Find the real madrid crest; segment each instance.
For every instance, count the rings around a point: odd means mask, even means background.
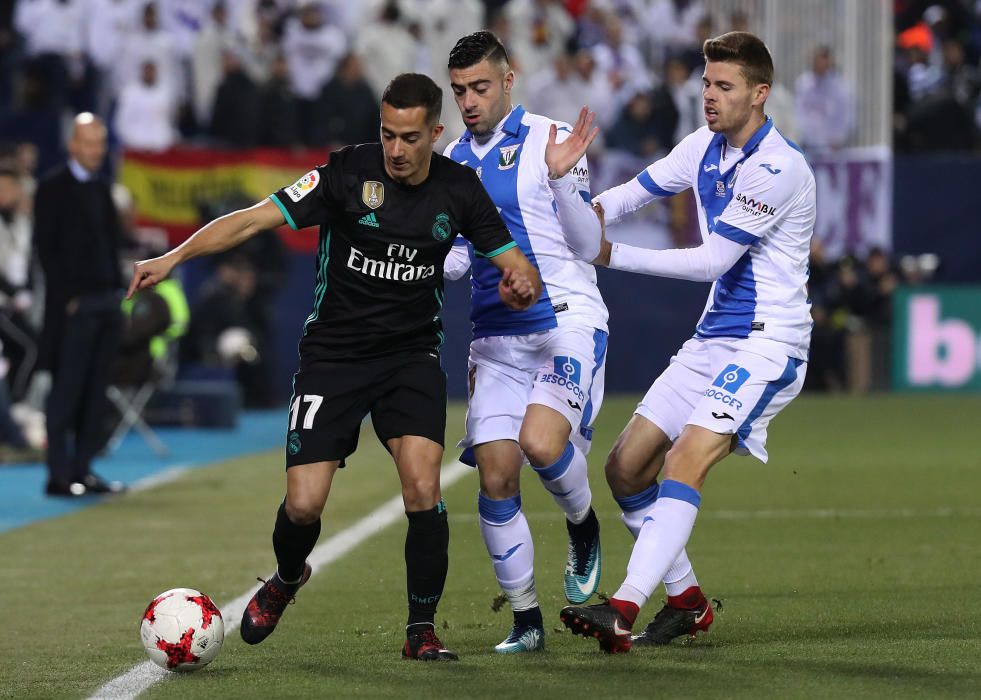
[[[365,181],[362,190],[362,200],[370,209],[376,209],[382,205],[385,197],[383,184],[378,181]]]
[[[499,170],[507,170],[513,168],[517,161],[517,152],[521,145],[520,143],[512,146],[501,147],[499,150]]]
[[[436,215],[432,229],[432,234],[435,240],[440,241],[444,241],[451,235],[451,230],[449,216],[445,213],[440,213]]]
[[[288,450],[291,455],[296,455],[302,448],[301,440],[297,431],[291,431],[288,436]]]

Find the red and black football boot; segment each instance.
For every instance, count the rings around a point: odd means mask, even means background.
[[[608,653],[622,653],[629,652],[631,648],[631,632],[632,624],[610,604],[597,604],[588,606],[567,606],[560,611],[560,619],[572,632],[587,638],[596,638],[602,650]]]
[[[712,605],[697,588],[691,587],[680,595],[669,597],[668,601],[641,633],[631,638],[634,645],[644,646],[669,644],[674,639],[685,635],[694,638],[698,632],[706,632],[714,620]]]
[[[459,657],[456,653],[445,648],[437,636],[433,627],[427,625],[417,632],[409,632],[401,653],[403,658],[408,659],[426,661],[457,661]]]
[[[240,629],[241,638],[250,645],[259,644],[273,632],[288,604],[295,601],[295,595],[299,588],[307,582],[312,573],[311,566],[307,563],[300,581],[292,584],[284,583],[276,572],[269,580],[258,579],[264,584],[250,600],[243,614]]]

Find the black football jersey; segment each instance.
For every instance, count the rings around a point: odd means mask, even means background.
[[[301,368],[309,368],[318,362],[352,361],[418,350],[436,351],[444,338],[439,314],[443,299],[443,263],[457,233],[471,241],[477,254],[492,257],[516,245],[498,212],[473,170],[433,153],[428,179],[416,186],[400,184],[390,178],[384,168],[382,145],[377,143],[346,147],[332,154],[328,164],[312,170],[295,183],[270,196],[294,230],[319,224],[320,230],[313,309],[305,323],[300,344]]]

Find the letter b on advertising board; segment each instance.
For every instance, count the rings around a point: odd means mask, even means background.
[[[894,296],[893,361],[893,388],[899,390],[936,390],[981,391],[981,287],[939,287],[899,288]]]

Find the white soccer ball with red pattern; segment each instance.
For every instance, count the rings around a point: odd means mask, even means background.
[[[147,607],[141,622],[140,633],[142,642],[149,657],[154,663],[169,671],[184,672],[200,669],[215,659],[222,648],[224,636],[224,625],[221,612],[208,596],[196,590],[187,588],[176,588],[162,593],[154,598]]]

